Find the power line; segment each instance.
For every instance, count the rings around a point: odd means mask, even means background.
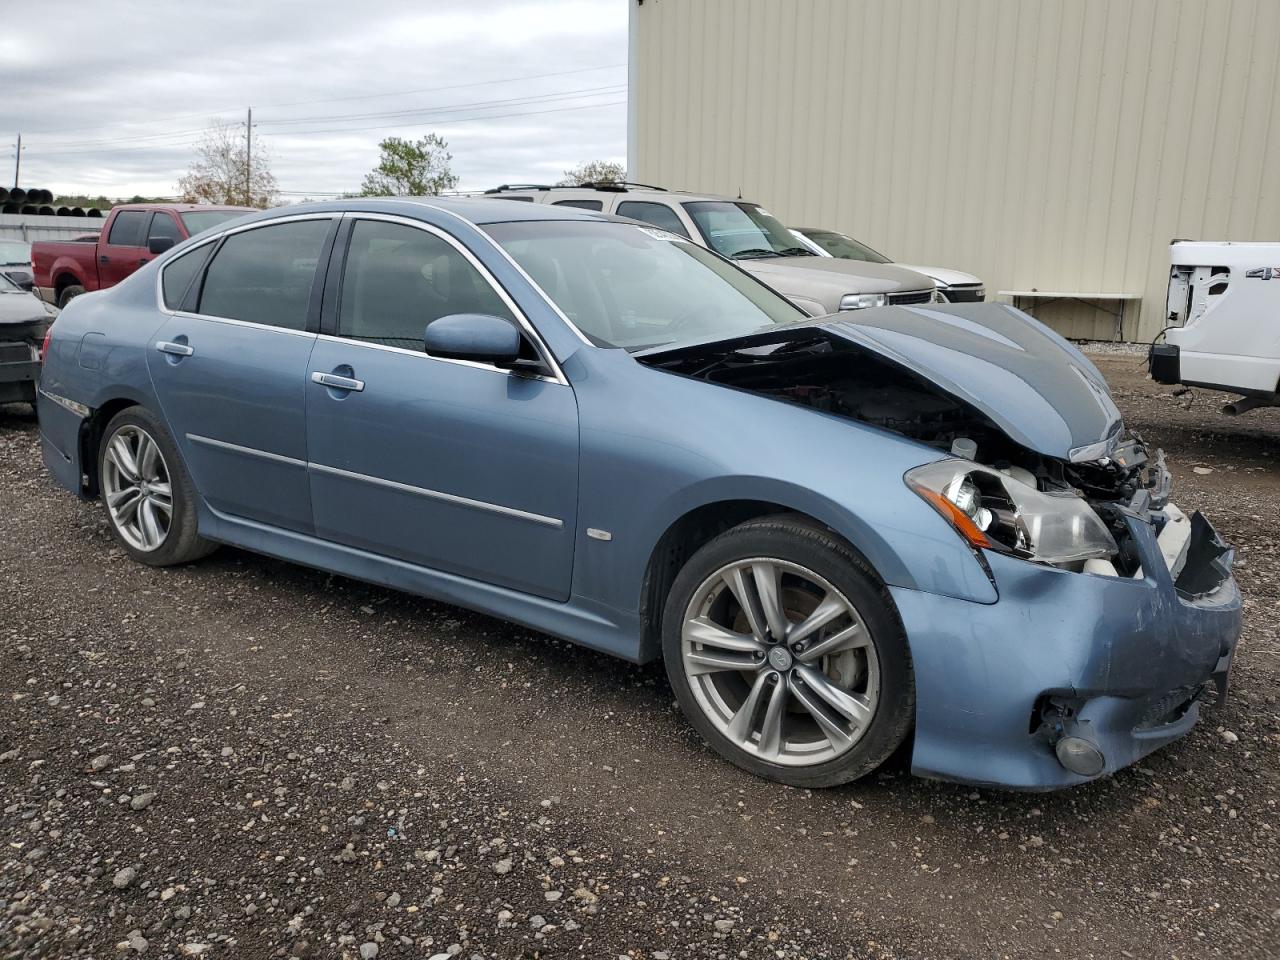
[[[584,96],[620,93],[626,91],[626,84],[611,85],[483,101],[479,101],[374,113],[339,115],[317,115],[269,120],[258,119],[259,126],[276,126],[288,124],[341,122],[351,120],[376,119],[395,116],[404,117],[463,109],[479,109],[527,103],[552,102]],[[59,153],[84,147],[95,147],[102,144],[160,141],[185,138],[204,133],[205,127],[185,130],[143,135],[130,135],[87,140],[53,141],[42,145]]]
[[[625,105],[626,100],[614,100],[605,102],[567,106],[538,111],[523,111],[505,114],[488,114],[466,117],[450,117],[432,118],[430,122],[434,124],[445,125],[490,120],[517,118],[603,107]],[[197,139],[184,143],[155,144],[44,152],[39,153],[42,159],[72,156],[94,155],[156,149],[177,149],[195,145],[201,141]],[[384,124],[362,127],[330,128],[300,131],[291,131],[275,135],[279,137],[292,137],[331,133],[349,133],[403,128],[405,123],[393,124]]]
[[[626,63],[616,63],[568,70],[441,86],[352,96],[309,100],[267,103],[262,105],[268,107],[281,107],[343,102],[427,93],[548,78],[625,67]],[[206,111],[123,122],[134,125],[147,125],[201,117],[211,118],[238,111],[240,107],[229,107],[213,111]],[[45,134],[84,130],[83,124],[77,126],[28,130],[27,133]]]

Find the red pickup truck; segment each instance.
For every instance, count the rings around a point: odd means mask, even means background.
[[[98,235],[79,238],[73,241],[34,241],[31,252],[35,285],[40,296],[60,307],[79,294],[113,286],[159,254],[186,238],[253,210],[248,207],[181,204],[140,204],[114,207]]]

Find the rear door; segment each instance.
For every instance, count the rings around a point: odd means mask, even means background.
[[[336,251],[325,298],[325,327],[312,355],[306,401],[312,501],[318,536],[408,562],[553,599],[565,600],[570,592],[577,502],[578,424],[574,392],[549,360],[541,376],[480,363],[432,358],[423,349],[424,328],[437,317],[465,313],[497,315],[523,328],[533,356],[538,356],[535,338],[511,300],[459,241],[440,229],[419,222],[353,215],[347,247]]]
[[[312,530],[304,407],[309,358],[316,340],[323,278],[317,266],[326,263],[337,221],[332,215],[311,215],[235,231],[222,239],[196,248],[166,265],[161,283],[171,314],[148,351],[149,367],[162,410],[190,468],[196,487],[211,507],[220,513],[302,532]]]
[[[121,210],[114,215],[108,230],[97,248],[98,258],[98,275],[100,286],[104,288],[117,284],[135,271],[150,258],[147,248],[147,229],[152,217],[152,210]]]

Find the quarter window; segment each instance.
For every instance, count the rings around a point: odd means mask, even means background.
[[[165,306],[172,311],[181,309],[192,280],[200,271],[206,262],[215,244],[208,243],[192,251],[177,258],[163,268],[162,288]]]
[[[424,349],[424,330],[430,322],[447,315],[469,313],[493,315],[515,321],[499,294],[456,248],[431,232],[394,223],[364,220],[354,223],[342,281],[337,334],[351,339],[414,350]]]
[[[111,245],[124,246],[144,246],[146,226],[151,216],[151,210],[125,210],[117,213],[112,223],[107,242]]]
[[[567,199],[563,200],[557,201],[552,205],[573,207],[583,209],[599,212],[603,209],[602,201],[590,199]]]
[[[296,330],[304,329],[315,271],[331,222],[327,218],[270,225],[233,234],[226,238],[209,266],[200,296],[199,313]]]
[[[674,210],[664,204],[639,201],[627,201],[620,204],[616,211],[617,215],[639,220],[689,239],[689,234]]]

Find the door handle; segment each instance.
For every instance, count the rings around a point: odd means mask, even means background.
[[[110,258],[106,255],[101,255],[98,260],[102,263],[106,263],[110,262]]]
[[[311,373],[311,380],[315,383],[334,389],[341,390],[359,392],[364,390],[365,385],[364,381],[335,374],[316,371]]]
[[[156,349],[163,353],[179,357],[188,357],[194,354],[194,348],[185,344],[168,341],[158,341],[155,345]]]

